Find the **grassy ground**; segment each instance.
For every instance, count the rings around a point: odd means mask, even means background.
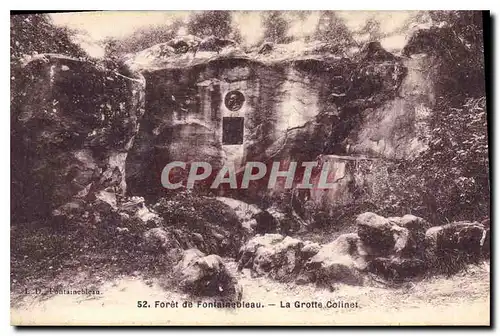
[[[34,230],[20,225],[11,229],[11,291],[13,304],[28,291],[38,288],[62,288],[69,285],[88,285],[92,288],[98,288],[117,277],[137,274],[141,274],[149,278],[158,278],[163,274],[164,270],[173,267],[168,255],[146,251],[141,246],[143,239],[139,233],[132,232],[125,236],[114,233],[93,232],[93,228],[89,227],[81,230],[77,228],[57,233],[52,228],[44,227]],[[44,293],[43,297],[51,295]]]
[[[260,309],[170,308],[154,308],[154,301],[198,302],[199,298],[192,298],[176,291],[171,278],[172,263],[169,257],[157,252],[150,254],[139,248],[141,238],[132,234],[125,239],[118,236],[109,237],[112,233],[93,234],[90,230],[56,233],[46,228],[34,232],[19,226],[11,231],[11,320],[13,324],[126,324],[311,324],[332,325],[443,324],[489,324],[490,274],[489,262],[469,266],[451,277],[435,276],[389,288],[375,282],[370,286],[358,287],[338,284],[333,291],[309,285],[300,286],[292,283],[279,283],[266,278],[252,278],[247,271],[237,272],[236,262],[231,259],[225,260],[243,287],[243,301],[262,303],[265,307]],[[302,302],[344,302],[357,304],[357,308],[293,308],[295,301]],[[300,239],[328,243],[344,231],[328,232],[315,230],[302,235]],[[82,289],[100,291],[95,295],[50,293],[49,289],[77,290]],[[137,301],[148,301],[152,308],[137,308]],[[281,302],[291,302],[292,308],[280,308]],[[106,234],[109,239],[102,239],[102,234]]]
[[[459,273],[447,278],[438,276],[415,282],[410,282],[398,288],[386,288],[382,285],[362,287],[340,285],[333,291],[317,288],[312,285],[301,286],[289,283],[278,283],[266,278],[252,278],[248,272],[237,273],[235,261],[227,260],[229,266],[236,275],[243,287],[243,302],[261,302],[265,307],[260,309],[174,308],[154,308],[155,301],[175,302],[193,301],[195,305],[202,299],[191,298],[172,289],[167,275],[154,278],[146,276],[139,271],[131,275],[121,276],[108,270],[78,273],[63,271],[50,280],[45,280],[42,289],[51,287],[100,289],[100,295],[26,295],[19,286],[13,286],[11,304],[11,322],[17,324],[103,324],[107,325],[132,324],[263,324],[380,325],[392,324],[413,325],[438,325],[443,324],[466,325],[489,324],[490,275],[489,262],[469,266]],[[340,302],[357,304],[357,308],[293,308],[295,301],[304,302]],[[147,300],[152,308],[137,308],[137,302]],[[281,302],[290,302],[292,308],[280,308]]]

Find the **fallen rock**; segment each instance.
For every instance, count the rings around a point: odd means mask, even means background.
[[[476,222],[456,222],[442,226],[441,234],[438,241],[438,248],[445,250],[456,250],[463,251],[467,253],[477,255],[480,248],[484,230],[484,226]]]
[[[459,269],[464,263],[475,262],[479,261],[481,254],[483,237],[485,234],[484,226],[477,222],[472,222],[462,221],[435,227],[428,229],[426,233],[426,249],[425,254],[428,264],[435,269],[441,269],[446,272],[451,273]]]
[[[405,245],[401,251],[401,256],[404,258],[423,258],[425,251],[425,235],[427,230],[432,226],[429,222],[422,218],[412,215],[407,214],[402,217],[389,217],[388,220],[403,228],[407,229],[409,232],[408,240]]]
[[[156,225],[162,225],[164,220],[160,217],[156,213],[152,211],[145,205],[145,201],[143,197],[134,196],[123,202],[120,206],[120,210],[124,213],[130,216],[134,216],[141,220],[144,223],[152,222]]]
[[[364,281],[364,275],[357,269],[353,267],[352,260],[348,257],[343,257],[338,259],[332,263],[323,264],[320,268],[315,271],[315,280],[317,285],[333,288],[334,284],[338,283],[342,283],[355,286],[358,285],[363,285]]]
[[[248,241],[245,245],[241,247],[238,253],[237,260],[238,258],[238,269],[240,270],[244,268],[251,268],[253,260],[257,251],[258,247],[272,245],[284,239],[283,235],[277,234],[266,234],[264,235],[258,235]]]
[[[392,217],[386,218],[373,213],[367,212],[358,216],[356,220],[358,227],[358,233],[368,253],[373,256],[388,257],[388,256],[406,258],[413,258],[422,259],[425,252],[425,231],[430,228],[431,224],[422,218],[412,215],[407,215],[400,217]]]
[[[410,235],[409,230],[399,226],[390,220],[386,218],[370,212],[367,212],[359,215],[356,219],[359,237],[367,250],[368,254],[376,256],[384,256],[396,254],[402,254],[407,247]]]
[[[238,258],[238,269],[249,268],[254,276],[267,276],[273,279],[283,281],[289,281],[297,276],[305,261],[301,251],[304,245],[303,241],[289,237],[285,237],[279,234],[266,234],[262,236],[258,235],[245,244],[240,250]]]
[[[424,219],[420,217],[415,216],[415,215],[408,214],[401,217],[389,217],[388,219],[391,221],[395,221],[399,226],[407,228],[411,230],[420,230],[424,229],[424,231],[431,227],[432,226],[429,222]]]
[[[184,251],[182,260],[174,267],[174,274],[179,284],[179,288],[185,292],[198,296],[221,297],[234,300],[240,300],[242,295],[242,289],[233,275],[229,272],[220,256],[212,254],[207,256],[196,248]]]
[[[321,245],[317,243],[308,241],[306,241],[305,240],[304,245],[300,252],[302,253],[303,259],[308,259],[315,255],[320,251],[321,247]]]
[[[170,250],[171,248],[178,247],[178,243],[173,238],[171,234],[161,227],[156,227],[158,228],[153,228],[148,230],[143,234],[144,244],[147,250],[153,251],[158,250],[162,250],[165,252]]]
[[[362,272],[367,266],[366,259],[366,252],[363,247],[360,237],[354,233],[342,235],[332,242],[322,246],[320,250],[305,264],[304,270],[298,280],[298,283],[311,282],[315,282],[320,285],[332,286],[336,283],[344,283],[352,285],[360,285],[364,283],[364,276]]]
[[[216,197],[217,200],[227,205],[232,208],[238,217],[240,221],[242,226],[247,232],[249,235],[253,235],[258,222],[255,218],[263,211],[255,205],[244,202],[236,199],[225,197]]]
[[[394,246],[395,243],[392,231],[393,224],[386,218],[370,212],[362,213],[356,218],[356,222],[358,230],[358,234],[362,242],[367,246],[382,253],[391,250]]]

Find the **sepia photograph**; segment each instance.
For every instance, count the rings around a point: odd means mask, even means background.
[[[10,11],[10,324],[18,326],[491,326],[490,215],[489,91],[490,11],[470,10],[359,11],[331,10],[271,11],[187,10],[183,11]]]

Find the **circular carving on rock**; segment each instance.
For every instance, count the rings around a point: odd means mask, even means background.
[[[234,90],[236,91],[231,91],[226,94],[224,101],[225,105],[229,110],[234,111],[241,109],[245,100],[245,98],[243,94],[239,91]]]

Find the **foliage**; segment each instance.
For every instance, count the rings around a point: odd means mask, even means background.
[[[20,65],[32,56],[36,54],[49,53],[58,53],[78,58],[87,58],[87,55],[82,48],[71,40],[75,32],[65,27],[59,27],[53,24],[49,16],[42,14],[30,14],[26,15],[10,15],[10,53],[11,75],[11,103],[15,104],[19,97],[19,88],[24,76],[20,69]]]
[[[287,43],[291,42],[291,38],[288,34],[289,27],[289,23],[284,17],[282,11],[271,11],[262,13],[263,18],[264,34],[264,41],[268,42],[279,43]]]
[[[457,220],[478,220],[489,216],[488,140],[487,135],[487,118],[485,97],[475,99],[469,98],[461,108],[452,107],[444,100],[436,107],[435,118],[430,134],[429,149],[413,159],[380,169],[375,176],[376,181],[371,192],[370,201],[377,206],[377,211],[384,215],[401,215],[405,213],[413,213],[436,223],[450,222]]]
[[[26,55],[46,53],[59,53],[74,57],[88,57],[83,49],[70,39],[76,32],[66,27],[60,27],[53,24],[50,18],[45,14],[29,14],[27,15],[11,15],[10,20],[10,45],[11,63],[20,61]]]
[[[202,12],[192,14],[187,24],[187,32],[192,35],[202,38],[213,36],[223,39],[232,39],[238,42],[242,40],[239,32],[232,24],[232,15],[230,11],[204,11]]]
[[[420,174],[414,174],[417,181],[413,182],[422,185],[425,205],[430,210],[434,210],[438,220],[473,219],[488,216],[489,212],[488,144],[487,133],[486,101],[484,97],[476,99],[468,98],[461,108],[450,106],[448,102],[442,101],[436,106],[434,123],[431,133],[430,148],[414,163],[414,167]]]
[[[484,95],[485,90],[483,33],[481,12],[467,11],[430,11],[429,16],[434,24],[430,29],[423,29],[415,32],[403,50],[403,54],[409,55],[417,53],[425,53],[436,58],[438,62],[438,76],[436,77],[438,96],[443,96],[451,104],[455,106],[462,106],[465,97],[478,97]]]
[[[174,20],[172,23],[166,24],[153,25],[145,27],[138,28],[135,32],[128,36],[120,39],[109,37],[101,41],[101,43],[104,47],[106,57],[119,57],[128,53],[138,52],[157,44],[166,42],[176,37],[183,24],[182,20]]]
[[[483,47],[482,42],[481,13],[448,11],[429,14],[439,26],[424,30],[417,31],[410,40],[405,51],[411,53],[424,52],[435,58],[437,74],[435,80],[438,99],[433,107],[428,137],[424,139],[428,144],[428,149],[414,158],[385,167],[376,172],[376,182],[367,201],[377,206],[377,211],[384,215],[401,215],[405,213],[413,213],[428,219],[436,224],[458,220],[479,220],[489,216],[490,206],[487,118],[484,78]]]
[[[442,20],[448,24],[449,32],[445,38],[440,38],[442,44],[435,50],[440,52],[438,56],[442,59],[440,73],[443,78],[444,93],[449,99],[451,104],[461,105],[465,94],[469,97],[476,97],[484,95],[485,88],[483,30],[482,13],[478,11],[431,11],[430,16],[436,21]]]
[[[340,49],[357,45],[352,36],[352,34],[342,19],[333,11],[323,11],[320,16],[318,24],[316,30],[313,35],[314,39],[321,41],[326,42]]]
[[[120,39],[111,37],[105,38],[101,42],[105,50],[105,56],[108,58],[119,58],[125,54],[130,53],[138,52],[158,44],[167,42],[177,36],[183,28],[187,33],[202,38],[213,36],[225,39],[232,39],[237,42],[241,42],[241,36],[237,28],[233,26],[231,12],[225,11],[204,11],[191,14],[186,24],[182,19],[175,19],[171,23],[157,24],[139,28],[130,35]]]
[[[380,41],[384,36],[381,30],[381,23],[377,20],[374,18],[369,18],[366,22],[364,26],[359,33],[364,34],[369,34],[369,41]]]
[[[214,198],[201,196],[188,191],[177,193],[170,198],[162,198],[153,206],[153,210],[157,212],[165,221],[170,226],[187,226],[194,229],[204,227],[207,222],[231,230],[240,227],[239,220],[235,212],[228,206]]]
[[[173,257],[169,255],[152,251],[144,243],[143,234],[147,229],[157,226],[151,221],[146,223],[134,216],[121,216],[107,204],[95,201],[72,210],[75,211],[67,217],[51,219],[49,223],[44,222],[30,223],[19,223],[11,228],[11,240],[12,244],[11,259],[11,272],[12,282],[22,287],[25,283],[35,287],[38,282],[45,284],[53,280],[55,276],[63,271],[79,275],[83,272],[94,274],[98,273],[104,278],[94,279],[93,285],[99,285],[100,280],[114,279],[118,275],[130,275],[139,272],[143,275],[158,277],[165,275],[165,269],[171,269],[175,261]],[[128,228],[123,233],[117,227]]]

